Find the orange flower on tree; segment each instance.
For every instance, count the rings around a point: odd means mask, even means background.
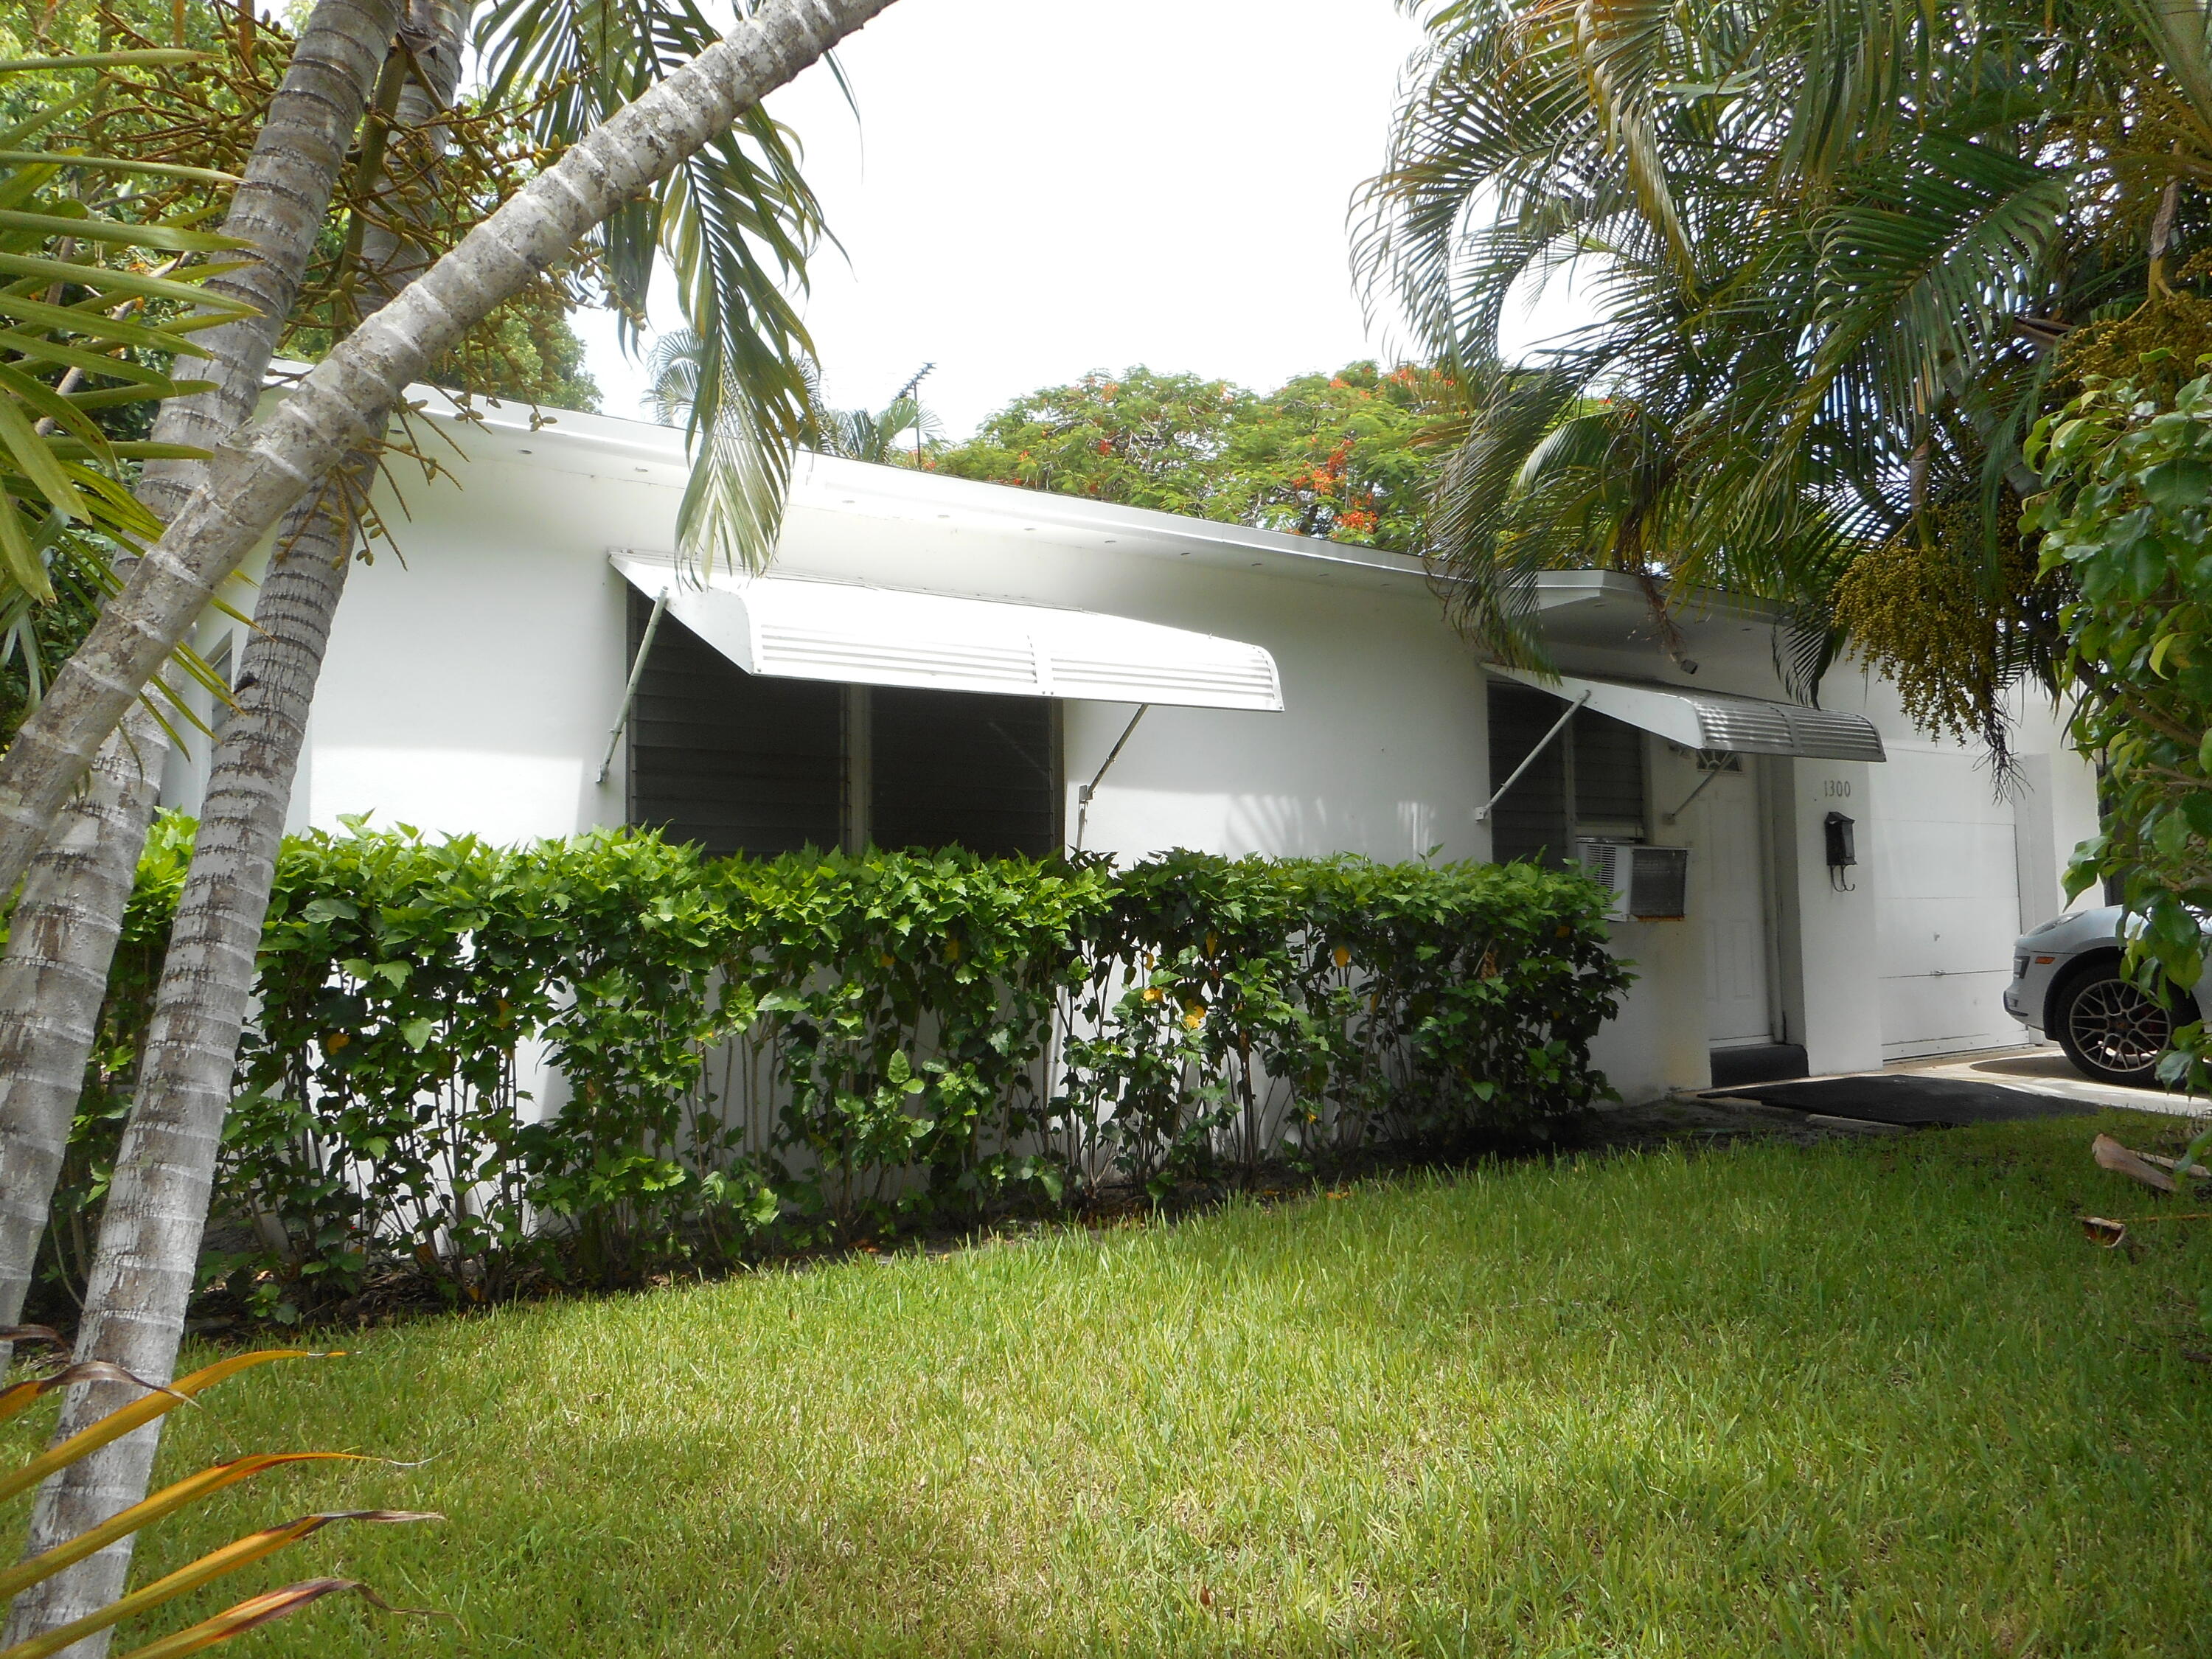
[[[1302,375],[1265,396],[1219,380],[1135,368],[1114,377],[1100,372],[1021,397],[989,418],[974,438],[931,458],[946,475],[1010,483],[1310,537],[1334,536],[1376,546],[1407,549],[1419,542],[1419,458],[1413,452],[1430,418],[1420,405],[1441,377],[1425,368],[1363,362],[1334,373]]]

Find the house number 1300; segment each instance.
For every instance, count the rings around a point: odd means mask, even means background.
[[[1853,790],[1850,781],[1831,779],[1824,781],[1824,796],[1830,798],[1850,798]]]

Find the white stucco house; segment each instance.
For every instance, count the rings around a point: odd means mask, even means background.
[[[1850,668],[1830,673],[1817,712],[1792,703],[1776,670],[1774,615],[1721,597],[1685,605],[1662,641],[1639,583],[1603,572],[1544,577],[1542,622],[1565,678],[1551,687],[1491,671],[1449,627],[1417,562],[1358,547],[824,458],[802,459],[772,573],[698,589],[678,580],[670,549],[688,467],[680,433],[643,422],[569,413],[541,428],[513,405],[456,422],[441,393],[420,393],[457,448],[441,478],[384,485],[379,506],[398,544],[354,572],[337,622],[291,810],[295,827],[336,828],[346,814],[508,842],[629,823],[659,823],[720,852],[872,842],[1039,852],[1074,844],[1133,857],[1175,845],[1229,853],[1500,859],[1598,844],[1686,848],[1686,860],[1644,854],[1640,909],[1674,913],[1616,923],[1617,947],[1641,975],[1600,1057],[1629,1098],[1802,1066],[1819,1073],[2021,1040],[2000,1004],[2015,934],[2061,910],[2065,855],[2095,824],[2094,781],[2044,709],[2021,720],[2021,787],[2001,798],[1981,757],[1913,731],[1885,683]],[[169,796],[190,804],[205,757],[194,744],[173,764]],[[1829,816],[1847,817],[1856,863],[1831,866]],[[196,643],[219,663],[234,623],[211,614]]]

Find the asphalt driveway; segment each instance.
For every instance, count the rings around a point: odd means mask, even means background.
[[[2149,1089],[2131,1088],[2091,1081],[2075,1071],[2058,1047],[2050,1044],[1900,1060],[1883,1068],[1885,1072],[1987,1083],[2052,1095],[2093,1106],[2121,1108],[2193,1118],[2212,1115],[2212,1101]]]

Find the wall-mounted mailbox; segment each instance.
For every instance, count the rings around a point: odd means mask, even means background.
[[[1839,812],[1829,811],[1825,819],[1826,864],[1830,871],[1843,871],[1856,865],[1855,842],[1855,820]]]
[[[1839,891],[1855,891],[1845,873],[1856,864],[1854,819],[1839,812],[1832,811],[1826,814],[1824,822],[1826,865],[1832,888]]]

